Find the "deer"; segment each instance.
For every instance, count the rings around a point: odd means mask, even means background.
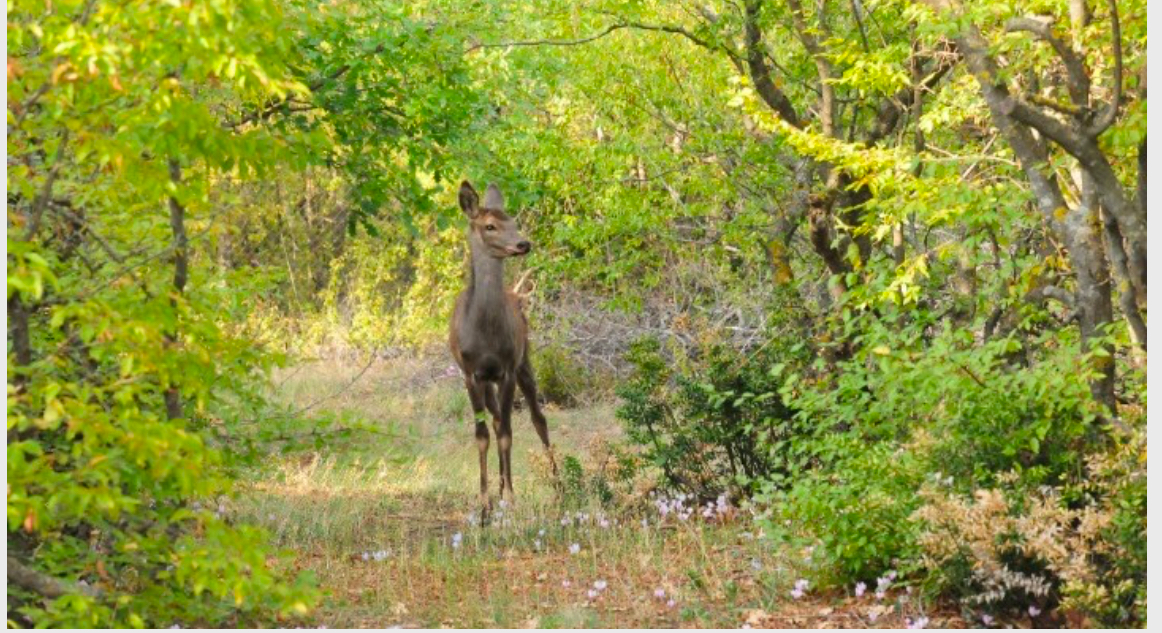
[[[525,296],[517,293],[525,278],[511,291],[504,287],[504,263],[507,258],[528,255],[532,245],[521,233],[515,221],[505,213],[502,194],[495,184],[489,184],[482,204],[476,191],[468,181],[462,181],[459,193],[459,205],[469,221],[468,239],[471,257],[470,285],[457,297],[451,321],[449,341],[451,352],[462,373],[474,415],[480,472],[480,504],[485,517],[491,511],[491,501],[488,494],[487,460],[490,438],[484,411],[491,413],[499,458],[499,495],[503,504],[514,503],[511,451],[512,441],[511,421],[516,387],[520,388],[525,398],[533,425],[542,443],[555,477],[557,471],[548,432],[548,425],[537,398],[537,385],[529,357],[528,322],[523,310]]]

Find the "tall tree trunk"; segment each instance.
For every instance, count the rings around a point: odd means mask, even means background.
[[[175,196],[171,195],[168,200],[174,253],[173,257],[174,267],[173,286],[176,294],[171,299],[171,306],[175,311],[175,323],[176,323],[177,297],[183,294],[188,278],[188,239],[185,227],[185,209]],[[168,419],[174,419],[184,417],[180,390],[172,384],[166,391],[164,395]],[[177,159],[169,159],[168,164],[171,181],[177,186],[181,181],[181,169]],[[167,341],[171,347],[176,345],[178,333],[176,324],[173,331],[166,334]]]
[[[1083,349],[1089,350],[1093,340],[1112,319],[1108,266],[1103,251],[1100,236],[1096,233],[1098,205],[1102,201],[1100,186],[1091,171],[1081,166],[1081,201],[1073,209],[1066,203],[1055,173],[1048,163],[1048,151],[1045,145],[1035,137],[1029,126],[1012,117],[1011,100],[1006,88],[994,82],[998,74],[994,61],[988,56],[986,44],[973,26],[967,33],[957,38],[957,44],[977,81],[994,123],[1011,147],[1030,183],[1036,203],[1047,223],[1065,242],[1071,267],[1077,276],[1077,293],[1074,302],[1078,310]],[[1112,351],[1107,348],[1107,354],[1093,356],[1093,368],[1097,375],[1091,384],[1091,390],[1096,400],[1115,412]],[[1061,210],[1066,210],[1063,216],[1058,215]]]

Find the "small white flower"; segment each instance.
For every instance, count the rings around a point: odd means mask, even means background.
[[[661,599],[665,598],[666,594],[664,588],[657,588],[654,592],[655,599]]]
[[[361,560],[366,561],[370,560],[370,553],[365,551],[361,555]]]
[[[1037,617],[1041,613],[1041,609],[1031,604],[1028,608],[1028,613],[1030,617]]]
[[[877,593],[886,591],[886,590],[891,584],[891,579],[885,576],[877,579]]]
[[[539,551],[542,547],[542,542],[540,539],[536,539],[535,541],[534,539],[534,548]]]
[[[994,619],[991,615],[987,614],[981,614],[981,621],[986,627],[990,627],[994,624]]]
[[[591,600],[596,599],[598,595],[598,591],[594,590],[595,589],[590,589],[587,593],[589,599]]]
[[[667,601],[666,605],[668,608],[672,608],[676,606],[676,602],[675,600],[671,598],[671,599]]]
[[[866,591],[867,587],[866,583],[862,582],[858,582],[855,586],[854,593],[856,597],[862,597]]]
[[[795,582],[794,587],[790,593],[791,597],[797,600],[802,597],[805,593],[810,583],[805,579],[800,579]]]
[[[540,537],[544,537],[546,533],[546,530],[542,528],[538,532],[538,536]]]
[[[606,529],[610,527],[610,523],[605,517],[601,517],[599,521],[599,525],[602,529]]]
[[[458,549],[461,545],[463,536],[461,532],[457,532],[451,537],[451,542],[453,549]]]
[[[571,587],[571,581],[565,578],[562,582],[562,587],[567,588]]]
[[[922,616],[913,621],[910,617],[906,621],[908,629],[925,629],[929,622],[929,618]]]
[[[879,611],[873,609],[868,612],[867,616],[870,622],[874,623],[877,619],[879,615]]]
[[[570,545],[569,550],[570,554],[576,555],[581,552],[581,547],[579,543],[574,543]]]
[[[598,591],[604,591],[607,587],[607,582],[604,580],[596,580],[593,585],[594,589]]]

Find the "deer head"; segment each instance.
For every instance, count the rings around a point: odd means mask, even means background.
[[[476,191],[468,181],[463,181],[458,195],[461,208],[470,221],[470,238],[475,246],[482,247],[482,252],[495,259],[524,255],[530,252],[531,244],[521,233],[515,221],[503,211],[503,197],[495,184],[489,184],[482,205]]]

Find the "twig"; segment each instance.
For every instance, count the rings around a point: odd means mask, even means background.
[[[52,165],[40,192],[29,212],[30,219],[23,237],[24,241],[30,241],[35,235],[39,229],[43,214],[51,198],[52,189],[62,164],[64,151],[69,139],[69,130],[66,128],[61,135]]]
[[[340,396],[352,387],[368,370],[374,362],[378,354],[378,347],[372,351],[366,364],[347,384],[334,392],[296,410],[291,413],[289,417],[294,417],[312,409],[322,403]]]
[[[478,43],[468,48],[464,53],[469,53],[482,48],[497,48],[543,46],[573,46],[588,43],[604,37],[615,31],[629,27],[629,25],[624,23],[620,23],[611,25],[602,31],[592,36],[571,40],[552,40],[544,39],[540,40],[490,43]]]

